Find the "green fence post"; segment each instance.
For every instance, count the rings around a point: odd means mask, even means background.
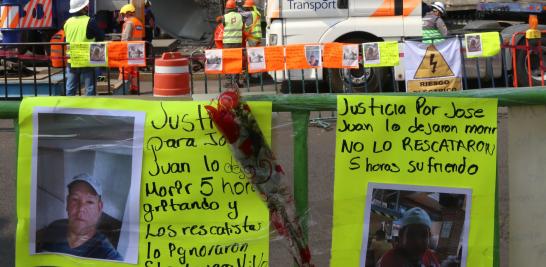
[[[294,141],[294,194],[296,210],[296,214],[300,220],[303,230],[305,241],[307,244],[308,238],[308,145],[307,141],[308,137],[308,126],[310,113],[306,111],[294,111],[292,114]]]
[[[0,104],[0,119],[13,119],[18,118],[19,108],[21,102],[19,101],[1,101]]]

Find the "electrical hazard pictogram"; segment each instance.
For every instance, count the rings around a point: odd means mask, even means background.
[[[445,77],[454,76],[454,74],[446,60],[444,58],[442,54],[438,51],[434,45],[429,45],[423,58],[415,74],[414,79],[431,78]]]

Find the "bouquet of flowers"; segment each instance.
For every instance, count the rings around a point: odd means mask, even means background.
[[[213,122],[229,143],[234,156],[246,172],[247,176],[266,202],[270,212],[270,219],[278,234],[286,238],[289,242],[289,246],[294,259],[299,266],[312,266],[310,250],[295,212],[293,199],[287,186],[282,185],[281,181],[284,174],[283,168],[278,164],[259,127],[256,120],[247,104],[241,102],[238,90],[229,90],[220,94],[217,103],[217,107],[210,105],[205,106]]]

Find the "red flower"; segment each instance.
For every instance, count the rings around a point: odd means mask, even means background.
[[[234,114],[226,110],[219,110],[211,106],[207,105],[205,107],[211,118],[219,130],[226,138],[230,144],[236,142],[236,141],[240,134],[239,129],[239,125],[236,123]]]
[[[248,138],[244,140],[243,143],[240,144],[239,148],[247,157],[251,155],[252,155],[253,151],[253,147],[252,140],[249,138]]]
[[[280,173],[284,175],[285,173],[281,165],[276,165],[275,168],[276,172]]]
[[[238,92],[232,90],[228,90],[228,91],[223,92],[219,95],[218,102],[218,106],[220,110],[231,110],[235,108],[239,105],[239,96]]]

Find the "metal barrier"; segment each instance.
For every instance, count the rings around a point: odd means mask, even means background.
[[[359,69],[333,69],[295,70],[266,73],[250,74],[245,69],[243,73],[243,85],[240,89],[247,92],[265,92],[289,94],[300,93],[328,93],[395,92],[405,91],[405,82],[395,77],[395,67],[386,67],[364,68],[361,61]],[[501,51],[497,56],[486,58],[466,58],[463,40],[464,36],[449,36],[458,38],[462,48],[460,52],[463,72],[463,90],[473,89],[517,87],[525,84],[517,81],[527,73],[526,85],[535,86],[544,84],[543,50],[541,41],[531,43],[525,38],[525,45],[515,43],[516,35],[523,34],[519,32],[513,35],[511,44],[501,44]],[[53,44],[65,47],[68,43],[16,43],[16,44],[0,44],[0,58],[4,71],[0,76],[0,99],[18,100],[27,95],[66,95],[66,68],[52,68],[50,64],[49,47]],[[204,50],[196,50],[190,54],[190,86],[192,94],[204,94],[221,92],[227,88],[225,75],[204,73],[205,59]],[[119,72],[108,68],[95,68],[95,76],[101,72],[104,79],[99,81],[93,81],[97,94],[113,94],[124,95],[130,92],[122,82],[126,77],[112,81],[112,75]],[[147,55],[148,68],[151,72],[151,84],[141,84],[141,75],[138,76],[138,94],[153,94],[154,60],[153,55]],[[438,39],[415,38],[406,40],[438,42]],[[37,55],[38,51],[46,51],[44,55]],[[300,77],[312,77],[307,80]],[[521,59],[525,63],[520,65]],[[81,96],[81,89],[77,94]]]
[[[50,48],[52,45],[61,46],[62,57],[57,59],[68,59],[65,53],[68,43],[64,42],[40,42],[38,43],[18,43],[0,44],[0,57],[1,63],[0,68],[3,68],[3,73],[0,74],[0,99],[11,100],[18,100],[25,96],[30,96],[47,95],[52,96],[67,95],[67,68],[55,68],[51,66],[51,58]],[[93,86],[95,89],[95,95],[102,94],[110,95],[114,94],[121,95],[129,94],[129,91],[122,81],[125,80],[123,68],[119,71],[106,67],[93,67]],[[147,55],[146,61],[148,65],[151,63],[152,87],[153,89],[153,65],[154,59],[153,55]],[[82,82],[79,78],[76,95],[82,95]],[[138,87],[137,94],[141,94],[141,85],[140,74],[137,78]],[[111,76],[120,73],[120,78],[113,82]],[[147,51],[153,51],[152,44],[147,43]]]

